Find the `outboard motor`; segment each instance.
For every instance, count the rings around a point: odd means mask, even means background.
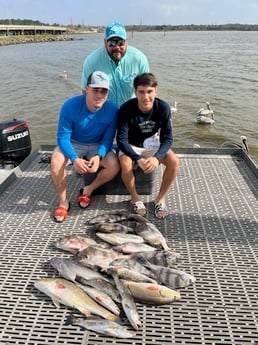
[[[27,121],[12,119],[14,120],[2,122],[0,124],[0,162],[2,167],[13,165],[14,167],[18,165],[30,154],[31,150],[31,139]]]

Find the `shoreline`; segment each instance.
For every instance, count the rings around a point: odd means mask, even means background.
[[[36,43],[47,42],[65,41],[69,41],[74,40],[74,38],[69,36],[57,35],[51,35],[47,34],[49,35],[30,35],[4,36],[0,36],[0,46],[2,46],[12,45],[19,44]]]

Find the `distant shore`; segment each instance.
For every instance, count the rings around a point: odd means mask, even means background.
[[[0,36],[0,46],[12,45],[19,44],[35,43],[44,42],[67,41],[75,40],[74,39],[74,38],[70,36],[58,35],[51,35],[47,34],[45,35],[22,35],[4,36]]]

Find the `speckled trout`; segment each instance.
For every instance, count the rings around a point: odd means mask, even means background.
[[[52,300],[56,307],[58,307],[62,304],[67,306],[79,310],[83,314],[87,316],[91,315],[91,313],[112,321],[116,321],[118,318],[118,316],[113,314],[97,303],[90,297],[80,288],[73,283],[61,278],[42,278],[34,283],[34,286],[39,290],[49,296]]]
[[[108,271],[112,276],[115,282],[117,288],[121,296],[122,300],[122,306],[125,313],[129,321],[135,330],[139,330],[142,326],[135,301],[129,290],[123,281],[119,279],[114,269],[110,268]]]
[[[94,331],[98,333],[107,335],[123,339],[128,338],[135,336],[134,332],[128,330],[127,327],[121,325],[117,323],[112,321],[94,318],[89,318],[85,319],[74,317],[76,316],[71,316],[68,321],[69,322],[73,325],[77,325],[84,328],[88,330]]]

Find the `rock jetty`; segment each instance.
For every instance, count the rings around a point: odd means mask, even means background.
[[[68,41],[73,40],[73,38],[69,36],[59,35],[17,35],[13,36],[0,36],[0,46],[10,45],[19,44],[34,43],[43,42]]]

